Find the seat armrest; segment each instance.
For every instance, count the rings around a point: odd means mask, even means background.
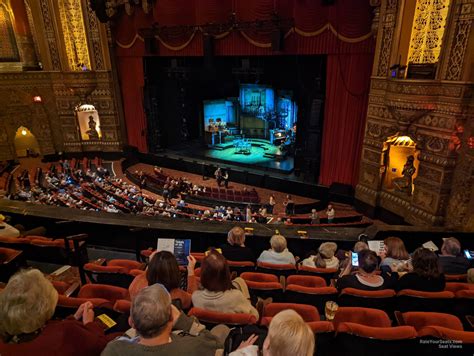
[[[83,241],[87,239],[88,238],[88,234],[86,234],[82,233],[84,234],[78,234],[64,237],[68,240],[79,241]]]

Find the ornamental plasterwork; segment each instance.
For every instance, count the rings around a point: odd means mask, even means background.
[[[437,63],[441,51],[442,43],[450,2],[450,0],[417,0],[412,29],[408,59],[408,63]]]

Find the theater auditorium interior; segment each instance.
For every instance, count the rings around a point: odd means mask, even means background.
[[[321,355],[473,355],[474,343],[474,0],[0,0],[0,355]]]

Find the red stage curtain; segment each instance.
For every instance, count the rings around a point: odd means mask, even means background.
[[[320,0],[161,0],[156,2],[154,10],[147,15],[137,8],[133,16],[122,14],[113,32],[119,45],[117,50],[129,144],[136,146],[142,151],[146,151],[146,120],[142,109],[143,75],[142,58],[145,54],[144,42],[135,36],[140,28],[149,28],[154,21],[161,26],[200,25],[211,23],[227,23],[233,11],[239,21],[249,21],[270,19],[275,9],[281,18],[293,18],[297,31],[288,33],[284,45],[284,55],[311,55],[328,54],[327,69],[325,113],[323,135],[320,183],[327,185],[337,182],[355,185],[357,181],[357,170],[366,115],[368,90],[375,40],[369,36],[372,18],[372,9],[368,0],[337,0],[334,5],[324,6]],[[270,49],[271,34],[255,28],[241,32],[236,30],[214,41],[214,53],[218,56],[278,55]],[[157,41],[158,56],[203,56],[202,33],[198,30],[194,35],[184,28],[165,30]],[[333,30],[343,37],[338,39]],[[354,41],[355,37],[363,40]]]
[[[358,179],[358,170],[366,116],[370,78],[373,58],[373,54],[348,54],[340,55],[328,55],[327,66],[325,112],[323,135],[320,179],[319,184],[328,185],[334,182],[355,185]]]
[[[143,88],[144,84],[143,61],[142,57],[118,57],[118,67],[120,78],[124,111],[127,125],[127,129],[128,145],[135,146],[142,152],[147,152],[146,133],[146,117],[143,108]]]

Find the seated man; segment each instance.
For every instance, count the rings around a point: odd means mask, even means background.
[[[161,284],[155,284],[141,290],[133,301],[129,320],[133,328],[131,332],[137,332],[132,338],[125,336],[109,343],[103,352],[101,356],[150,354],[159,355],[194,355],[198,356],[215,355],[216,351],[224,347],[217,338],[192,318],[181,312],[172,304],[170,295]]]
[[[439,256],[439,263],[441,271],[445,274],[465,274],[471,265],[470,261],[462,255],[461,246],[459,240],[453,237],[445,239],[441,248],[441,253]]]

